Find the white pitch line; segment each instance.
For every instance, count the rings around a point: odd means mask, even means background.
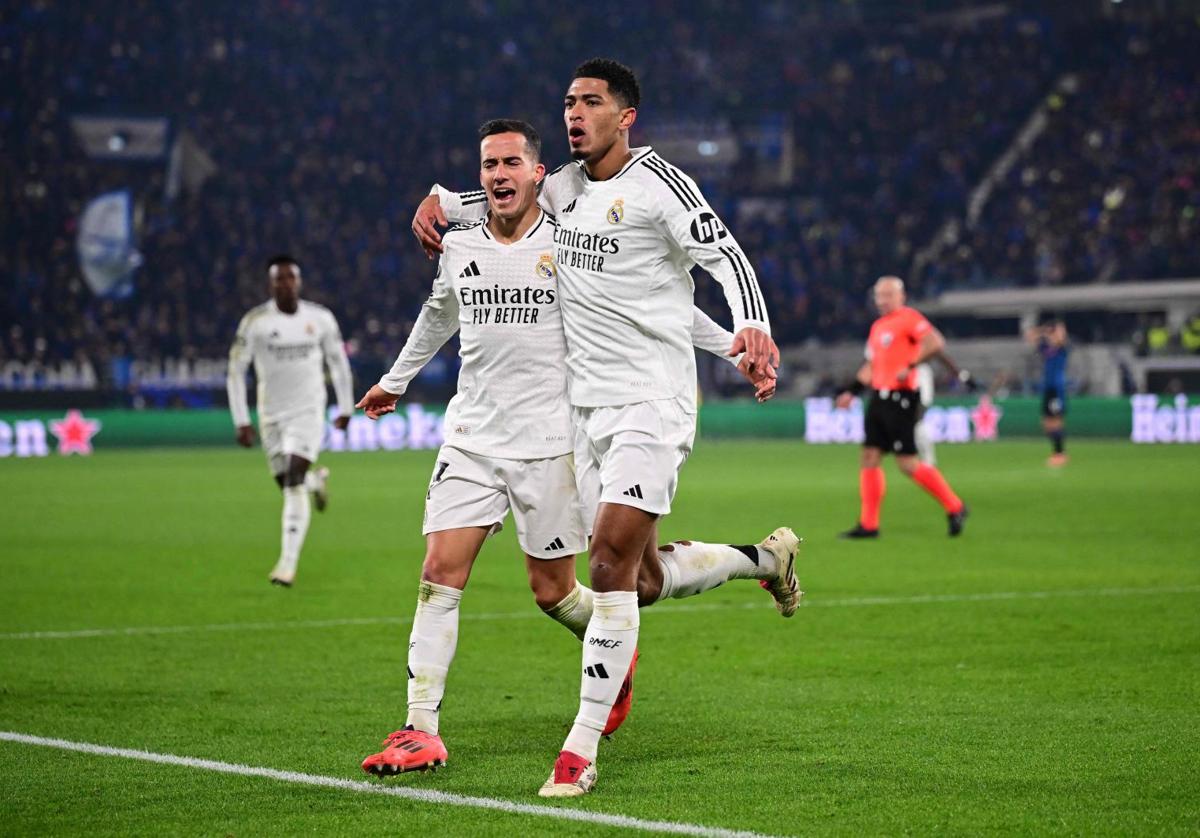
[[[881,596],[801,600],[801,608],[851,607],[1055,599],[1059,598],[1120,597],[1200,593],[1200,586],[1165,586],[1161,587],[1070,589],[1039,591],[986,592],[973,594],[935,594],[908,596]],[[376,617],[283,621],[86,629],[78,630],[52,630],[0,633],[0,640],[71,639],[101,637],[166,635],[211,632],[240,632],[352,626],[406,625],[411,623],[411,617]],[[762,602],[714,603],[668,604],[643,611],[644,615],[733,610],[761,610]],[[531,608],[522,612],[462,613],[459,619],[471,621],[542,619],[541,611]]]
[[[516,802],[502,799],[461,795],[447,792],[368,782],[161,753],[36,736],[17,732],[0,731],[0,740],[101,756],[122,758],[242,776],[264,778],[289,783],[336,789],[351,792],[392,796],[424,804],[447,805],[491,810],[644,831],[721,838],[769,838],[760,833],[670,821],[646,820],[629,816]]]

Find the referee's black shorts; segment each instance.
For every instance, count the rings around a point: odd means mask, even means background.
[[[874,393],[868,403],[864,419],[864,447],[880,448],[883,452],[903,455],[916,455],[915,427],[919,419],[920,400],[919,393],[913,390],[882,390]]]

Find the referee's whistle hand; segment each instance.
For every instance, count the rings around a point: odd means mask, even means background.
[[[440,205],[440,201],[436,195],[429,195],[419,204],[412,223],[412,230],[428,258],[432,259],[443,251],[441,236],[436,226],[448,227],[448,221]]]

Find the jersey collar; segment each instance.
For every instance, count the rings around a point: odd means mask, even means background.
[[[621,177],[638,162],[653,152],[653,148],[649,146],[641,147],[631,148],[631,158],[619,171],[607,180],[611,181]],[[599,181],[592,178],[583,163],[579,161],[578,166],[588,182],[595,183],[601,183],[607,181]]]
[[[537,218],[523,236],[509,244],[516,244],[530,239],[544,223],[546,218],[546,212],[539,207]],[[488,224],[492,215],[489,209],[484,218],[481,227],[481,231],[483,235],[487,240],[502,244],[495,239],[488,228]]]

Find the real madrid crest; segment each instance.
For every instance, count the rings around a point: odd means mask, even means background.
[[[624,216],[624,200],[619,198],[615,200],[607,211],[606,217],[608,222],[615,225],[621,222]]]
[[[535,271],[538,276],[547,280],[552,280],[556,279],[556,269],[552,258],[552,254],[548,253],[541,254],[535,267]]]

